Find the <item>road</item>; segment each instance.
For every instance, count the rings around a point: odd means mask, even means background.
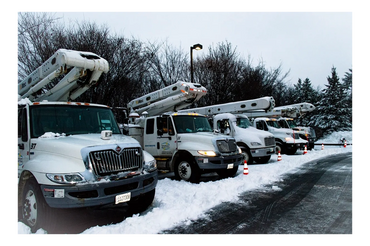
[[[241,194],[239,203],[225,203],[218,206],[208,212],[206,218],[195,221],[189,225],[181,226],[162,232],[166,234],[352,234],[352,152],[329,157],[305,164],[297,173],[287,175],[279,182],[274,184],[268,193],[264,190],[255,190]]]

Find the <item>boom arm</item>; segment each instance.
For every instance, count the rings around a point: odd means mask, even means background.
[[[205,115],[213,115],[223,113],[241,113],[255,110],[270,111],[274,108],[275,104],[275,100],[271,97],[263,97],[261,98],[241,101],[215,105],[203,107],[184,110],[181,110],[181,112],[190,112],[197,113]]]
[[[316,107],[312,104],[304,102],[304,103],[293,104],[289,105],[281,106],[275,108],[271,111],[270,112],[266,112],[261,110],[258,110],[251,112],[246,113],[247,116],[252,118],[259,117],[291,117],[296,118],[300,115],[313,111]]]
[[[171,111],[176,111],[180,109],[184,108],[190,105],[194,102],[199,100],[203,96],[207,93],[207,89],[199,84],[180,81],[176,83],[159,90],[155,91],[133,100],[128,103],[128,108],[130,109],[131,113],[134,112],[141,114],[145,111],[148,112],[148,116],[156,115]]]
[[[88,89],[95,84],[103,72],[107,73],[109,69],[108,62],[104,59],[93,53],[62,49],[59,49],[44,63],[18,84],[18,93],[23,98],[27,97],[32,101],[50,100],[55,101],[68,101],[73,100],[82,94]],[[54,79],[63,74],[66,74],[53,88],[46,88],[47,85],[54,81]],[[86,76],[85,82],[78,82],[79,79],[84,77]]]

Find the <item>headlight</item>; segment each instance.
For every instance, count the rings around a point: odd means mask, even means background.
[[[73,173],[69,174],[46,174],[47,178],[52,181],[57,183],[64,184],[74,184],[79,183],[86,182],[85,178],[80,174],[78,173]]]
[[[261,143],[257,142],[251,142],[251,144],[250,142],[251,146],[256,146],[263,145]]]
[[[155,171],[157,169],[156,160],[154,159],[150,161],[144,163],[144,170],[148,171],[149,172]]]
[[[216,153],[215,152],[211,150],[206,150],[208,151],[204,150],[198,150],[200,151],[196,151],[201,155],[212,157],[215,157],[216,155]]]

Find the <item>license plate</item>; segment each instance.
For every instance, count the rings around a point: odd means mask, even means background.
[[[228,164],[227,169],[233,169],[234,165],[232,164]]]
[[[115,199],[115,204],[117,204],[125,202],[130,201],[131,197],[131,193],[129,192],[130,193],[121,194],[116,196]]]

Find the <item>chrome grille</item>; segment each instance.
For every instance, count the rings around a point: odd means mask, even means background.
[[[218,148],[221,153],[226,153],[235,152],[237,148],[237,146],[235,142],[235,140],[231,140],[229,139],[228,141],[224,140],[218,140],[216,141],[217,145]]]
[[[265,141],[265,146],[273,146],[277,143],[275,143],[275,138],[273,137],[268,137],[264,139]]]
[[[101,175],[106,175],[115,174],[121,172],[135,170],[142,167],[143,160],[141,148],[126,148],[119,152],[119,153],[113,150],[94,151],[89,153],[90,160],[93,168],[96,174]]]

